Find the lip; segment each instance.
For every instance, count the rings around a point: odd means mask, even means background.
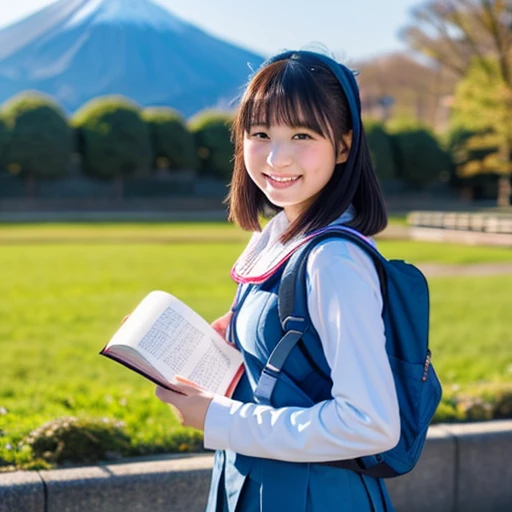
[[[290,187],[297,183],[301,177],[300,175],[289,175],[291,176],[283,175],[272,175],[263,173],[266,180],[273,188],[277,188],[281,189]]]

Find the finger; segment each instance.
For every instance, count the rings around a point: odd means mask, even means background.
[[[175,402],[177,396],[179,401],[180,394],[174,393],[160,386],[157,386],[155,393],[158,398],[167,405],[168,405],[173,412],[180,423],[183,424],[184,422],[184,418],[178,406]]]
[[[177,380],[179,384],[180,383],[193,387],[197,389],[201,389],[201,387],[199,385],[192,381],[182,376],[178,375],[176,375],[175,378],[176,382]]]
[[[206,388],[200,385],[195,382],[191,381],[184,377],[179,375],[175,377],[176,381],[175,386],[181,391],[188,395],[211,394],[211,392]]]
[[[173,386],[180,392],[188,396],[198,395],[207,391],[207,390],[196,383],[189,380],[184,377],[180,376],[176,376],[174,380]]]
[[[181,395],[178,393],[162,387],[161,386],[157,386],[155,393],[157,397],[158,398],[162,401],[169,403],[175,404],[178,402]]]

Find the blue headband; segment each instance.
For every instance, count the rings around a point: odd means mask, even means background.
[[[352,142],[348,160],[346,166],[351,170],[355,157],[359,150],[361,127],[361,106],[359,94],[359,89],[353,72],[348,68],[325,55],[310,51],[301,50],[299,51],[285,51],[270,58],[262,64],[262,68],[277,61],[291,59],[301,61],[303,57],[313,60],[319,61],[329,68],[332,73],[338,80],[346,97],[351,115],[352,127]]]

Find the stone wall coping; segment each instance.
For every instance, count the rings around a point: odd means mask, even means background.
[[[88,512],[92,510],[100,512],[165,512],[201,512],[206,502],[213,459],[212,452],[196,454],[168,454],[105,463],[89,466],[36,471],[20,471],[0,473],[0,512]],[[509,458],[512,453],[512,419],[463,424],[438,424],[430,427],[424,451],[416,468],[406,476],[385,480],[397,512],[407,511],[422,512],[503,512],[512,510],[512,465]]]

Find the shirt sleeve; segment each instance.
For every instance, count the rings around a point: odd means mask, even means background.
[[[382,301],[377,273],[369,257],[359,248],[343,240],[330,240],[322,243],[312,251],[308,259],[307,270],[308,304],[311,320],[320,337],[333,380],[332,399],[320,402],[309,408],[289,407],[276,408],[252,403],[244,403],[224,397],[216,396],[209,406],[205,420],[204,443],[207,449],[229,449],[245,455],[296,462],[316,462],[356,458],[389,450],[398,443],[400,428],[398,407],[394,383],[385,348],[384,324],[381,317]]]

